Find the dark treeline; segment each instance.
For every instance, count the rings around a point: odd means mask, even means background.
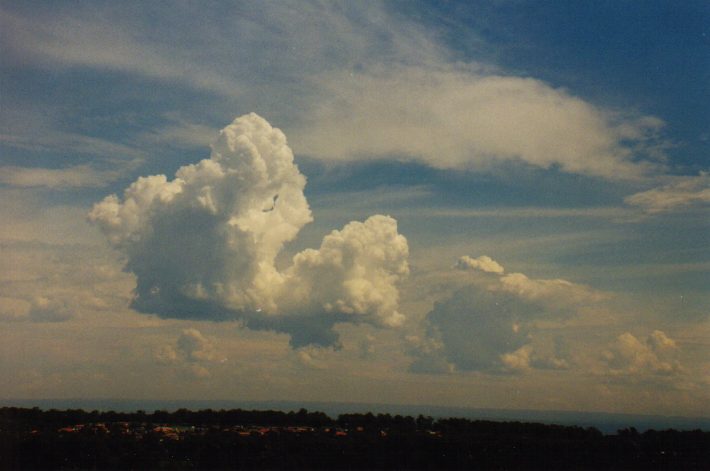
[[[321,412],[310,412],[303,409],[296,412],[232,410],[188,410],[121,413],[111,411],[55,410],[43,411],[37,408],[0,408],[0,469],[710,469],[710,432],[668,430],[639,432],[631,427],[606,436],[597,429],[532,423],[480,421],[456,418],[440,419],[383,414],[343,414],[334,419]]]

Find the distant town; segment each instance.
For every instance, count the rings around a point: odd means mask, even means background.
[[[706,469],[710,459],[710,431],[649,430],[640,432],[633,428],[622,429],[613,434],[603,434],[598,429],[522,422],[500,422],[455,418],[435,419],[431,417],[365,413],[340,415],[334,419],[322,412],[257,410],[191,410],[118,412],[5,407],[0,409],[0,468],[11,470],[49,469],[571,469]]]

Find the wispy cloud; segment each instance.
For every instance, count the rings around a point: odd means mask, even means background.
[[[80,188],[103,187],[121,176],[121,172],[115,171],[99,171],[87,165],[80,165],[71,167],[59,169],[8,166],[0,167],[0,183],[15,187],[43,187],[52,189],[69,188]]]
[[[634,194],[625,198],[625,203],[639,208],[649,214],[657,214],[687,209],[695,207],[703,207],[710,204],[710,173],[701,171],[698,176],[667,177],[671,182],[660,187]]]
[[[455,61],[452,52],[430,30],[378,3],[356,8],[340,3],[252,4],[249,10],[238,6],[219,12],[184,3],[173,12],[154,6],[138,17],[111,8],[99,15],[89,7],[30,19],[18,13],[5,12],[2,23],[10,53],[47,66],[84,67],[123,72],[186,86],[273,112],[290,135],[295,151],[328,161],[399,158],[421,162],[440,169],[483,169],[501,162],[522,162],[540,168],[556,167],[565,172],[615,179],[637,178],[661,170],[653,143],[664,123],[654,116],[632,115],[597,106],[569,92],[536,79],[519,77],[470,58],[464,63]],[[158,16],[165,25],[182,21],[188,15],[200,15],[207,25],[180,38],[167,25],[156,29],[149,19]],[[190,139],[201,139],[192,129]],[[186,128],[177,133],[186,137]]]
[[[437,168],[484,169],[499,162],[520,161],[541,168],[559,167],[562,171],[612,179],[639,178],[661,168],[649,160],[638,160],[639,156],[627,141],[642,143],[650,139],[663,124],[661,120],[648,116],[626,116],[596,106],[563,90],[554,88],[539,80],[497,74],[491,75],[479,70],[440,63],[435,68],[428,65],[377,67],[352,75],[338,73],[323,79],[323,87],[331,93],[325,94],[312,113],[304,118],[305,125],[294,136],[294,147],[307,154],[330,160],[373,159],[393,156],[420,161]]]
[[[146,41],[146,31],[139,29],[138,25],[115,18],[117,22],[89,10],[82,8],[50,16],[47,12],[40,17],[27,18],[4,10],[0,18],[4,38],[9,52],[24,59],[55,66],[72,67],[78,66],[104,68],[110,70],[134,73],[147,77],[188,84],[198,88],[217,92],[224,95],[236,95],[238,88],[232,80],[188,58],[177,48],[162,47],[154,42]]]
[[[39,126],[29,130],[25,129],[11,134],[0,134],[0,144],[21,149],[44,152],[69,152],[75,154],[80,154],[100,156],[108,160],[112,158],[118,159],[124,158],[140,159],[144,157],[145,153],[130,146],[99,138],[73,133],[62,132],[51,129],[51,123],[44,126]]]

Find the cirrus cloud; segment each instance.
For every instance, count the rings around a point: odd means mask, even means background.
[[[699,176],[686,176],[676,177],[668,184],[632,195],[625,198],[625,203],[639,208],[649,214],[658,214],[696,206],[700,207],[710,205],[710,172],[700,172]]]
[[[563,90],[536,79],[493,73],[474,65],[464,66],[422,64],[415,66],[377,67],[354,74],[335,74],[322,80],[323,99],[294,137],[295,146],[302,152],[327,160],[398,158],[416,160],[441,169],[485,169],[497,163],[515,161],[541,168],[557,167],[565,172],[614,179],[637,179],[659,170],[655,141],[657,132],[664,126],[663,120],[652,116],[633,116],[598,107]]]

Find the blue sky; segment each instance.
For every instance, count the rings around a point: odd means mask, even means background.
[[[0,397],[70,397],[291,399],[663,413],[706,417],[710,381],[709,252],[710,152],[708,3],[704,2],[292,2],[52,2],[0,3],[0,239],[4,273],[0,280],[1,368],[18,373],[19,380],[0,382]]]

